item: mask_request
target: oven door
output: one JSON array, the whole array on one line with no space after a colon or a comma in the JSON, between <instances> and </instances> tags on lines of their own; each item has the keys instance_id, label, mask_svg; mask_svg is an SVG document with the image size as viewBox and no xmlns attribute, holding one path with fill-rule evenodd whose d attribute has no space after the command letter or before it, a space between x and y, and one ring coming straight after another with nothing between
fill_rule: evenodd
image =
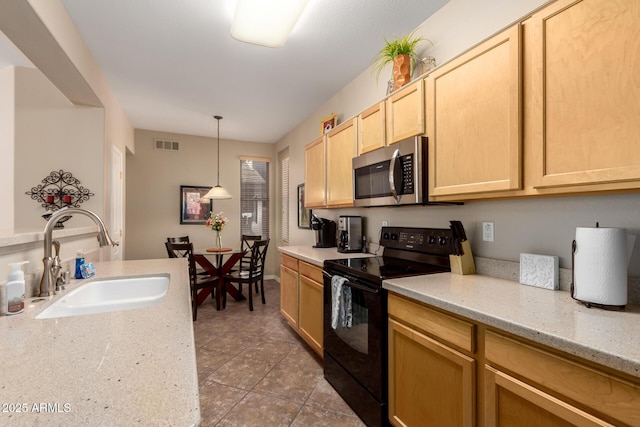
<instances>
[{"instance_id":1,"label":"oven door","mask_svg":"<svg viewBox=\"0 0 640 427\"><path fill-rule=\"evenodd\" d=\"M332 307L333 295L331 282L333 274L324 270L324 352L329 355L346 371L380 401L386 401L387 343L387 298L386 291L378 285L372 286L352 276L339 274L347 279L343 286L342 293L349 287L351 304L351 322L344 322L342 318L332 324Z\"/></svg>"}]
</instances>

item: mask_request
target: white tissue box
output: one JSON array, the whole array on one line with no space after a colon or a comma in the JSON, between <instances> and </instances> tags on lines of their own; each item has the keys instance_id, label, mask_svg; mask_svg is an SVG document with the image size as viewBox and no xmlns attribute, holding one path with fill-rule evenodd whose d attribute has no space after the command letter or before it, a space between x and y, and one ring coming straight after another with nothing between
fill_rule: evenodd
<instances>
[{"instance_id":1,"label":"white tissue box","mask_svg":"<svg viewBox=\"0 0 640 427\"><path fill-rule=\"evenodd\" d=\"M520 284L529 285L554 290L559 289L559 260L558 256L551 256L532 254L520 253Z\"/></svg>"}]
</instances>

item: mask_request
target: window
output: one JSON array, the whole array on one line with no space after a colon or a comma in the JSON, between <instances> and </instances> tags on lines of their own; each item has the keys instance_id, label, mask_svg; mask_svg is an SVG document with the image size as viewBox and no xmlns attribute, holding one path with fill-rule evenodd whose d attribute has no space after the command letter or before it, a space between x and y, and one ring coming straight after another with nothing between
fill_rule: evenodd
<instances>
[{"instance_id":1,"label":"window","mask_svg":"<svg viewBox=\"0 0 640 427\"><path fill-rule=\"evenodd\" d=\"M288 149L281 159L281 195L282 193L281 202L281 223L282 243L289 243L289 160Z\"/></svg>"},{"instance_id":2,"label":"window","mask_svg":"<svg viewBox=\"0 0 640 427\"><path fill-rule=\"evenodd\" d=\"M269 238L269 163L268 159L259 159L241 158L241 199L240 203L241 207L241 234L256 235L261 235L263 240Z\"/></svg>"}]
</instances>

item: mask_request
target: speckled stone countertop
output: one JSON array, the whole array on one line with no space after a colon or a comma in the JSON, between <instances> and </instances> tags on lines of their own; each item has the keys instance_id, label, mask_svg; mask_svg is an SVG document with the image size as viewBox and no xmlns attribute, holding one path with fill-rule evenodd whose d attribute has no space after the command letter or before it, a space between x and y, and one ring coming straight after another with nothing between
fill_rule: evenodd
<instances>
[{"instance_id":1,"label":"speckled stone countertop","mask_svg":"<svg viewBox=\"0 0 640 427\"><path fill-rule=\"evenodd\" d=\"M440 308L486 325L491 326L640 378L640 306L628 305L624 311L611 311L595 308L590 309L572 299L569 292L548 290L524 285L511 281L478 275L459 275L448 273L388 280L383 282L383 287L391 291Z\"/></svg>"},{"instance_id":2,"label":"speckled stone countertop","mask_svg":"<svg viewBox=\"0 0 640 427\"><path fill-rule=\"evenodd\" d=\"M199 395L186 259L159 259L150 260L96 263L96 278L158 274L170 274L170 282L166 300L156 306L115 312L51 319L34 319L50 303L36 298L27 299L25 313L0 318L0 425L23 426L68 426L89 425L120 426L141 425L192 426L200 424ZM85 282L78 281L68 286L65 292Z\"/></svg>"},{"instance_id":3,"label":"speckled stone countertop","mask_svg":"<svg viewBox=\"0 0 640 427\"><path fill-rule=\"evenodd\" d=\"M372 257L375 255L368 253L341 253L337 251L337 248L314 248L311 246L281 246L277 248L280 252L294 257L318 266L322 267L325 260L336 259L353 258Z\"/></svg>"}]
</instances>

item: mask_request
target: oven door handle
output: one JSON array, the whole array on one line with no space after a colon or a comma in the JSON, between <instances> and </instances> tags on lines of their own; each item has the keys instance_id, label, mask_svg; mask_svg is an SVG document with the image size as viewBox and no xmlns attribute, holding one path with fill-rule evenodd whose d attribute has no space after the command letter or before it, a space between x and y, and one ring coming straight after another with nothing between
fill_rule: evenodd
<instances>
[{"instance_id":1,"label":"oven door handle","mask_svg":"<svg viewBox=\"0 0 640 427\"><path fill-rule=\"evenodd\" d=\"M345 285L362 291L368 293L376 295L380 293L380 290L363 285L357 284L357 282L352 281L348 278L344 276L340 276L346 278L348 282L345 282ZM323 276L324 276L329 279L332 279L332 275L323 270Z\"/></svg>"}]
</instances>

